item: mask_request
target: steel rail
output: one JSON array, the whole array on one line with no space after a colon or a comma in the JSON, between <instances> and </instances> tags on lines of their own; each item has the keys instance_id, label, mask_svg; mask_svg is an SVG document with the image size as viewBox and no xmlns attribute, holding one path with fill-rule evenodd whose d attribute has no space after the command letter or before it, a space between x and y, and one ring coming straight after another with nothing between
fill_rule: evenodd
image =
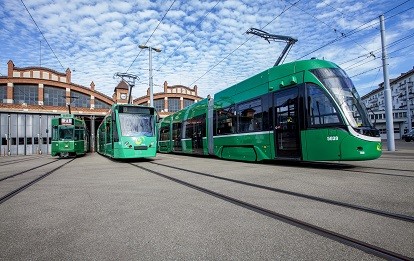
<instances>
[{"instance_id":1,"label":"steel rail","mask_svg":"<svg viewBox=\"0 0 414 261\"><path fill-rule=\"evenodd\" d=\"M414 260L411 258L400 254L350 237L325 229L276 212L236 199L193 184L184 181L161 173L157 171L130 163L130 165L180 184L221 199L233 204L266 216L286 223L313 233L330 239L335 241L355 248L370 254L390 260Z\"/></svg>"},{"instance_id":2,"label":"steel rail","mask_svg":"<svg viewBox=\"0 0 414 261\"><path fill-rule=\"evenodd\" d=\"M4 203L4 202L13 197L24 190L43 179L59 169L76 159L71 159L70 161L66 162L58 167L51 170L42 175L26 184L1 197L0 200L0 204Z\"/></svg>"}]
</instances>

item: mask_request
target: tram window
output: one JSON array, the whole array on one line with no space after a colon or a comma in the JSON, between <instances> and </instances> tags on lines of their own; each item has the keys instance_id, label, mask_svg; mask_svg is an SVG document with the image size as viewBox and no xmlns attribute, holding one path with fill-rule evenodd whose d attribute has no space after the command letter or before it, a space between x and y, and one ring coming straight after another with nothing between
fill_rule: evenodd
<instances>
[{"instance_id":1,"label":"tram window","mask_svg":"<svg viewBox=\"0 0 414 261\"><path fill-rule=\"evenodd\" d=\"M340 120L339 116L333 104L327 95L323 91L319 86L313 85L307 85L307 109L310 126L318 125L339 124Z\"/></svg>"},{"instance_id":2,"label":"tram window","mask_svg":"<svg viewBox=\"0 0 414 261\"><path fill-rule=\"evenodd\" d=\"M43 143L41 144L47 144L48 138L47 137L43 137Z\"/></svg>"},{"instance_id":3,"label":"tram window","mask_svg":"<svg viewBox=\"0 0 414 261\"><path fill-rule=\"evenodd\" d=\"M255 100L240 104L237 107L237 113L239 118L238 125L238 131L241 132L248 132L261 131L262 129L262 111L261 100L257 99Z\"/></svg>"},{"instance_id":4,"label":"tram window","mask_svg":"<svg viewBox=\"0 0 414 261\"><path fill-rule=\"evenodd\" d=\"M216 111L217 117L217 135L221 135L230 134L236 133L236 128L235 130L236 122L236 116L234 113L234 107L232 106L227 108L219 110Z\"/></svg>"},{"instance_id":5,"label":"tram window","mask_svg":"<svg viewBox=\"0 0 414 261\"><path fill-rule=\"evenodd\" d=\"M11 138L10 142L11 144L9 145L16 145L16 140L17 142L16 138Z\"/></svg>"},{"instance_id":6,"label":"tram window","mask_svg":"<svg viewBox=\"0 0 414 261\"><path fill-rule=\"evenodd\" d=\"M162 141L169 140L170 129L169 126L163 126L165 127L161 127L160 130L160 140Z\"/></svg>"},{"instance_id":7,"label":"tram window","mask_svg":"<svg viewBox=\"0 0 414 261\"><path fill-rule=\"evenodd\" d=\"M173 136L173 140L181 140L181 124L182 126L181 122L177 123L173 123L172 130Z\"/></svg>"},{"instance_id":8,"label":"tram window","mask_svg":"<svg viewBox=\"0 0 414 261\"><path fill-rule=\"evenodd\" d=\"M7 139L6 138L2 138L2 145L7 145Z\"/></svg>"},{"instance_id":9,"label":"tram window","mask_svg":"<svg viewBox=\"0 0 414 261\"><path fill-rule=\"evenodd\" d=\"M75 140L83 140L84 132L82 129L75 129Z\"/></svg>"},{"instance_id":10,"label":"tram window","mask_svg":"<svg viewBox=\"0 0 414 261\"><path fill-rule=\"evenodd\" d=\"M27 137L26 140L26 145L31 145L32 143L32 137Z\"/></svg>"},{"instance_id":11,"label":"tram window","mask_svg":"<svg viewBox=\"0 0 414 261\"><path fill-rule=\"evenodd\" d=\"M33 144L39 144L38 139L38 137L34 137L34 141Z\"/></svg>"},{"instance_id":12,"label":"tram window","mask_svg":"<svg viewBox=\"0 0 414 261\"><path fill-rule=\"evenodd\" d=\"M190 138L195 142L200 145L202 138L206 136L205 119L205 115L201 115L187 120L185 123L185 138Z\"/></svg>"},{"instance_id":13,"label":"tram window","mask_svg":"<svg viewBox=\"0 0 414 261\"><path fill-rule=\"evenodd\" d=\"M110 135L110 119L107 119L106 126L105 131L106 129L106 143L111 143L111 139L112 137Z\"/></svg>"},{"instance_id":14,"label":"tram window","mask_svg":"<svg viewBox=\"0 0 414 261\"><path fill-rule=\"evenodd\" d=\"M190 120L188 120L185 125L185 137L187 138L191 138L193 136L194 130L193 122Z\"/></svg>"},{"instance_id":15,"label":"tram window","mask_svg":"<svg viewBox=\"0 0 414 261\"><path fill-rule=\"evenodd\" d=\"M52 129L52 134L53 140L58 140L59 136L58 138L58 128L57 126L53 126Z\"/></svg>"},{"instance_id":16,"label":"tram window","mask_svg":"<svg viewBox=\"0 0 414 261\"><path fill-rule=\"evenodd\" d=\"M72 128L68 129L70 128L61 128L60 131L60 139L68 140L72 140L74 138L73 135L73 130Z\"/></svg>"}]
</instances>

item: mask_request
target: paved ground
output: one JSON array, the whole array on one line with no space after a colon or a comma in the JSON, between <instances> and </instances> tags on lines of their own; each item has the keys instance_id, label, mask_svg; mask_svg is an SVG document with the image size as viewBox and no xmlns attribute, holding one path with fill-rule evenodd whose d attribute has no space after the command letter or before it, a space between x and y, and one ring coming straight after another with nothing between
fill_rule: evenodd
<instances>
[{"instance_id":1,"label":"paved ground","mask_svg":"<svg viewBox=\"0 0 414 261\"><path fill-rule=\"evenodd\" d=\"M145 170L146 169L247 202L273 211L401 254L408 257L414 258L414 227L412 223L307 199L241 184L230 180L242 181L272 188L324 198L414 217L414 142L396 141L396 152L385 151L379 160L364 162L348 162L337 167L320 165L272 163L256 164L186 156L159 154L155 159L125 162L113 161L94 153L70 162L67 158L57 161L49 156L0 157L0 196L67 162L64 166L0 204L0 260L182 260L376 260L380 258L285 222L271 218ZM45 164L50 164L1 181L5 177Z\"/></svg>"}]
</instances>

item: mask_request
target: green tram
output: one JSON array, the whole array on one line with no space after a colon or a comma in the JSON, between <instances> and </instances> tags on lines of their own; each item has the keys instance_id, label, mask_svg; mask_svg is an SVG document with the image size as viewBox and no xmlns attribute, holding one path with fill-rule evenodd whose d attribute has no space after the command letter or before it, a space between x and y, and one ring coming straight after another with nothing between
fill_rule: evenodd
<instances>
[{"instance_id":1,"label":"green tram","mask_svg":"<svg viewBox=\"0 0 414 261\"><path fill-rule=\"evenodd\" d=\"M154 108L129 104L114 104L98 128L97 137L97 152L103 155L116 159L125 159L138 158L155 157L156 155L157 140L156 133L156 112Z\"/></svg>"},{"instance_id":2,"label":"green tram","mask_svg":"<svg viewBox=\"0 0 414 261\"><path fill-rule=\"evenodd\" d=\"M72 114L62 114L60 117L52 118L51 122L52 130L51 155L54 156L64 157L84 155L89 149L89 137L85 122L83 119L77 118Z\"/></svg>"},{"instance_id":3,"label":"green tram","mask_svg":"<svg viewBox=\"0 0 414 261\"><path fill-rule=\"evenodd\" d=\"M371 160L380 157L382 148L379 131L372 126L367 113L352 82L345 72L334 63L323 60L312 59L289 63L273 67L222 91L210 97L192 105L163 119L159 124L159 138L158 151L166 153L172 152L207 155L213 155L226 159L245 161L256 161L280 159L285 160L314 161L348 161Z\"/></svg>"}]
</instances>

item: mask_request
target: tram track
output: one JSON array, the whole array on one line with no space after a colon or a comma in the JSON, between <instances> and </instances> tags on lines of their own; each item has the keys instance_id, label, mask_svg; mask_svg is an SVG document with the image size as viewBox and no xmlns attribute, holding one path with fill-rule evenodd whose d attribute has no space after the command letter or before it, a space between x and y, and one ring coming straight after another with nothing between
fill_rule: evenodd
<instances>
[{"instance_id":1,"label":"tram track","mask_svg":"<svg viewBox=\"0 0 414 261\"><path fill-rule=\"evenodd\" d=\"M413 173L413 170L404 169L400 168L373 167L369 166L364 166L352 165L348 163L344 163L322 162L299 162L299 163L283 161L283 166L292 166L302 168L325 169L333 169L339 171L351 172L355 172L369 174L373 174L391 176L401 177L408 178L414 178L414 175L408 175L388 173L381 172L381 170L385 171L389 171L405 173ZM267 162L264 164L274 164L274 162Z\"/></svg>"},{"instance_id":2,"label":"tram track","mask_svg":"<svg viewBox=\"0 0 414 261\"><path fill-rule=\"evenodd\" d=\"M62 164L57 167L50 170L34 179L29 182L24 184L25 185L20 186L12 191L3 196L0 197L0 204L4 203L4 202L18 194L26 189L31 186L50 175L66 165L76 159L74 158ZM44 166L50 164L49 162L48 164L41 165Z\"/></svg>"},{"instance_id":3,"label":"tram track","mask_svg":"<svg viewBox=\"0 0 414 261\"><path fill-rule=\"evenodd\" d=\"M386 249L336 232L300 220L250 203L216 192L212 190L195 185L182 180L162 173L149 168L131 163L129 163L130 165L169 180L196 190L233 204L255 212L276 220L278 220L313 233L333 240L342 244L347 245L376 256L390 260L412 260L412 258ZM155 163L162 166L165 164ZM192 172L194 171L184 170L187 171ZM182 168L176 168L180 170Z\"/></svg>"},{"instance_id":4,"label":"tram track","mask_svg":"<svg viewBox=\"0 0 414 261\"><path fill-rule=\"evenodd\" d=\"M270 191L298 197L319 202L335 205L348 208L365 212L378 215L383 216L394 219L414 223L414 217L406 215L394 213L389 212L366 207L356 205L344 202L332 200L328 199L305 194L292 191L285 190L262 185L257 184L234 179L227 178L210 174L178 167L173 166L160 163L150 162L149 163L182 171L184 171L204 176L239 184L262 189Z\"/></svg>"},{"instance_id":5,"label":"tram track","mask_svg":"<svg viewBox=\"0 0 414 261\"><path fill-rule=\"evenodd\" d=\"M9 175L5 177L0 178L0 182L1 182L10 178L12 178L16 176L21 175L32 170L37 169L50 164L55 162L59 160L60 159L56 159L52 161L35 167L19 172L11 175Z\"/></svg>"},{"instance_id":6,"label":"tram track","mask_svg":"<svg viewBox=\"0 0 414 261\"><path fill-rule=\"evenodd\" d=\"M31 158L21 159L16 159L0 162L0 166L5 166L19 163L29 161L35 160L43 157L29 157Z\"/></svg>"},{"instance_id":7,"label":"tram track","mask_svg":"<svg viewBox=\"0 0 414 261\"><path fill-rule=\"evenodd\" d=\"M370 174L377 175L390 176L406 178L414 178L414 175L409 175L395 174L372 171L368 171L370 170L369 169L379 169L395 171L398 171L410 173L414 172L411 170L399 170L395 169L379 168L363 167L361 167L369 170L352 169L341 169L340 171L350 172L359 173Z\"/></svg>"}]
</instances>

